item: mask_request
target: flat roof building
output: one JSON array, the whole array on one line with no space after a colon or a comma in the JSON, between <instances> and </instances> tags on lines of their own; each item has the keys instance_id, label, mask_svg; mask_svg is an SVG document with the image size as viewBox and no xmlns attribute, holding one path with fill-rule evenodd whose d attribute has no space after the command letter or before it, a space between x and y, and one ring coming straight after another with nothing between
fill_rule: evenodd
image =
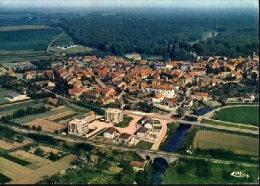
<instances>
[{"instance_id":1,"label":"flat roof building","mask_svg":"<svg viewBox=\"0 0 260 186\"><path fill-rule=\"evenodd\" d=\"M122 122L123 120L123 111L118 109L108 108L105 113L105 120L106 122L117 123L115 124Z\"/></svg>"}]
</instances>

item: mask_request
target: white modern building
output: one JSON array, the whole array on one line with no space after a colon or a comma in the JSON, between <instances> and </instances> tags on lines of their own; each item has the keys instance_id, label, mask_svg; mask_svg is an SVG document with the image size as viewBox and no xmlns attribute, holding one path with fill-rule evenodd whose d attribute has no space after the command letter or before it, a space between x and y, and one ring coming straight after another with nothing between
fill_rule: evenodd
<instances>
[{"instance_id":1,"label":"white modern building","mask_svg":"<svg viewBox=\"0 0 260 186\"><path fill-rule=\"evenodd\" d=\"M80 136L87 134L89 130L89 123L95 120L96 118L95 113L92 111L89 112L89 113L82 115L79 116L69 122L68 123L68 133L70 134L74 134Z\"/></svg>"},{"instance_id":2,"label":"white modern building","mask_svg":"<svg viewBox=\"0 0 260 186\"><path fill-rule=\"evenodd\" d=\"M118 109L108 108L105 113L105 121L108 122L115 123L115 124L119 123L123 121L123 111Z\"/></svg>"}]
</instances>

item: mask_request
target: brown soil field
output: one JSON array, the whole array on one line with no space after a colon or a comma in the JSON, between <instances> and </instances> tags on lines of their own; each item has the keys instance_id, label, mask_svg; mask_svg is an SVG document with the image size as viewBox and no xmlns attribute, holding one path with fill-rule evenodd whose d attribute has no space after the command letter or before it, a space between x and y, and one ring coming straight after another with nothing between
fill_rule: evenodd
<instances>
[{"instance_id":1,"label":"brown soil field","mask_svg":"<svg viewBox=\"0 0 260 186\"><path fill-rule=\"evenodd\" d=\"M235 153L240 154L259 155L259 139L251 137L239 135L224 133L225 132L204 131L198 131L196 134L193 144L194 148L207 149L214 148L212 149L221 148L232 151Z\"/></svg>"},{"instance_id":2,"label":"brown soil field","mask_svg":"<svg viewBox=\"0 0 260 186\"><path fill-rule=\"evenodd\" d=\"M57 110L65 108L65 106L63 105L61 106L55 107L50 110Z\"/></svg>"},{"instance_id":3,"label":"brown soil field","mask_svg":"<svg viewBox=\"0 0 260 186\"><path fill-rule=\"evenodd\" d=\"M10 178L14 180L23 178L25 176L33 173L33 171L26 167L20 165L8 160L1 157L0 158L0 172Z\"/></svg>"},{"instance_id":4,"label":"brown soil field","mask_svg":"<svg viewBox=\"0 0 260 186\"><path fill-rule=\"evenodd\" d=\"M75 113L74 111L64 111L66 112L56 114L54 115L48 116L43 118L51 121L52 121L56 119L61 118L68 115Z\"/></svg>"},{"instance_id":5,"label":"brown soil field","mask_svg":"<svg viewBox=\"0 0 260 186\"><path fill-rule=\"evenodd\" d=\"M3 140L0 140L0 148L7 149L5 150L9 150L13 148L14 148L27 144L31 142L30 140L26 139L21 143L15 142L12 143L8 142L7 142Z\"/></svg>"},{"instance_id":6,"label":"brown soil field","mask_svg":"<svg viewBox=\"0 0 260 186\"><path fill-rule=\"evenodd\" d=\"M27 160L25 161L31 162L31 164L26 166L27 167L33 170L37 169L43 166L44 165L50 164L52 161L49 160L35 155L24 151L22 150L17 150L17 151L9 153L11 155L16 157L20 159Z\"/></svg>"},{"instance_id":7,"label":"brown soil field","mask_svg":"<svg viewBox=\"0 0 260 186\"><path fill-rule=\"evenodd\" d=\"M38 118L34 120L25 124L26 125L31 126L35 125L36 126L40 125L41 126L43 131L54 132L55 130L59 130L64 128L67 126L60 124L59 124L55 122L50 121L42 118Z\"/></svg>"}]
</instances>

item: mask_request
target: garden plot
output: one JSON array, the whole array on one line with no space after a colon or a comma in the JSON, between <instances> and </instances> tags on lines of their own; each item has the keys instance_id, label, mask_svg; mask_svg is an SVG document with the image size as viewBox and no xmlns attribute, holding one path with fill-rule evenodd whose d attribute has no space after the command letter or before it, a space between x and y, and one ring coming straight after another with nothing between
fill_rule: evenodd
<instances>
[{"instance_id":1,"label":"garden plot","mask_svg":"<svg viewBox=\"0 0 260 186\"><path fill-rule=\"evenodd\" d=\"M51 121L64 117L65 116L66 116L70 115L75 113L76 112L69 110L71 111L67 111L60 113L59 113L55 115L45 117L43 118Z\"/></svg>"},{"instance_id":2,"label":"garden plot","mask_svg":"<svg viewBox=\"0 0 260 186\"><path fill-rule=\"evenodd\" d=\"M49 160L35 155L24 151L22 150L17 150L17 151L9 153L11 155L20 159L21 159L29 162L32 163L26 166L27 167L33 170L37 169L43 166L44 165L50 164L52 161Z\"/></svg>"},{"instance_id":3,"label":"garden plot","mask_svg":"<svg viewBox=\"0 0 260 186\"><path fill-rule=\"evenodd\" d=\"M27 139L26 139L21 143L19 143L15 141L13 143L7 142L3 140L0 140L0 148L6 149L7 150L19 147L20 146L30 143L31 141Z\"/></svg>"},{"instance_id":4,"label":"garden plot","mask_svg":"<svg viewBox=\"0 0 260 186\"><path fill-rule=\"evenodd\" d=\"M25 124L25 125L30 126L34 126L32 125L36 126L40 125L43 131L54 132L56 131L54 130L58 130L66 128L66 126L61 124L59 124L55 122L50 121L42 118L37 118L39 119L36 119L32 121Z\"/></svg>"},{"instance_id":5,"label":"garden plot","mask_svg":"<svg viewBox=\"0 0 260 186\"><path fill-rule=\"evenodd\" d=\"M28 115L24 117L15 119L14 121L21 124L29 122L39 118L42 118L53 115L70 110L71 109L69 109L65 107L66 108L62 108L55 110L48 111L44 113L35 114L31 115ZM38 125L37 123L36 127Z\"/></svg>"},{"instance_id":6,"label":"garden plot","mask_svg":"<svg viewBox=\"0 0 260 186\"><path fill-rule=\"evenodd\" d=\"M239 135L224 133L225 132L204 131L198 131L196 134L193 144L194 148L207 149L214 149L221 148L233 151L235 153L239 154L243 154L258 155L259 153L259 140L260 139L251 137Z\"/></svg>"}]
</instances>

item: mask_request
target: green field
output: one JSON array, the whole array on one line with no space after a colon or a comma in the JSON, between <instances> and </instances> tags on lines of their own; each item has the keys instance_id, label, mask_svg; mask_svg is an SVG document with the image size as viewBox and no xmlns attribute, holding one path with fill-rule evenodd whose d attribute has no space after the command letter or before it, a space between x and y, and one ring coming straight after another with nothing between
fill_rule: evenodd
<instances>
[{"instance_id":1,"label":"green field","mask_svg":"<svg viewBox=\"0 0 260 186\"><path fill-rule=\"evenodd\" d=\"M13 179L11 179L8 177L0 173L0 184L3 184L12 180Z\"/></svg>"},{"instance_id":2,"label":"green field","mask_svg":"<svg viewBox=\"0 0 260 186\"><path fill-rule=\"evenodd\" d=\"M9 101L5 99L4 99L9 93L14 92L12 90L3 88L0 88L0 104L9 103Z\"/></svg>"},{"instance_id":3,"label":"green field","mask_svg":"<svg viewBox=\"0 0 260 186\"><path fill-rule=\"evenodd\" d=\"M198 160L180 160L169 165L162 177L162 184L232 184L253 183L257 183L257 178L259 175L258 171L256 167L247 167L239 165L234 164L210 163L208 169L203 168L206 167L195 162ZM249 174L249 178L237 178L229 175L234 171L240 171L246 174ZM206 170L205 176L198 176Z\"/></svg>"},{"instance_id":4,"label":"green field","mask_svg":"<svg viewBox=\"0 0 260 186\"><path fill-rule=\"evenodd\" d=\"M5 31L1 31L0 34L0 50L7 50L11 51L22 50L45 50L52 39L54 39L60 33L60 29L35 29L31 30L23 30Z\"/></svg>"},{"instance_id":5,"label":"green field","mask_svg":"<svg viewBox=\"0 0 260 186\"><path fill-rule=\"evenodd\" d=\"M12 51L0 50L1 61L2 63L15 62L35 61L37 61L40 59L44 60L45 59L51 59L55 57L55 56L48 53L47 53L44 48L43 50L36 50L38 51L30 50L22 50Z\"/></svg>"},{"instance_id":6,"label":"green field","mask_svg":"<svg viewBox=\"0 0 260 186\"><path fill-rule=\"evenodd\" d=\"M123 119L123 121L117 124L114 125L117 127L123 127L121 128L126 127L128 126L130 122L133 118L129 116L124 116Z\"/></svg>"},{"instance_id":7,"label":"green field","mask_svg":"<svg viewBox=\"0 0 260 186\"><path fill-rule=\"evenodd\" d=\"M201 123L204 123L211 124L224 126L231 127L244 129L253 130L257 131L258 129L258 127L248 126L238 124L228 123L222 122L217 120L213 120L203 119L202 118Z\"/></svg>"},{"instance_id":8,"label":"green field","mask_svg":"<svg viewBox=\"0 0 260 186\"><path fill-rule=\"evenodd\" d=\"M3 106L0 107L0 114L6 114L14 111L20 109L26 109L28 107L37 107L45 105L45 103L40 102L38 103L34 101L25 101L27 102L22 102L15 104Z\"/></svg>"},{"instance_id":9,"label":"green field","mask_svg":"<svg viewBox=\"0 0 260 186\"><path fill-rule=\"evenodd\" d=\"M216 119L220 120L225 121L236 123L249 124L257 126L259 126L259 106L244 106L240 107L224 108L223 108L214 115L212 119Z\"/></svg>"},{"instance_id":10,"label":"green field","mask_svg":"<svg viewBox=\"0 0 260 186\"><path fill-rule=\"evenodd\" d=\"M51 45L54 46L61 46L74 44L74 42L72 38L65 32Z\"/></svg>"},{"instance_id":11,"label":"green field","mask_svg":"<svg viewBox=\"0 0 260 186\"><path fill-rule=\"evenodd\" d=\"M24 117L13 120L17 123L23 124L29 122L38 118L49 116L53 115L67 111L71 110L67 108L62 108L64 109L60 109L52 111L48 111L44 113L42 113L31 115L27 115Z\"/></svg>"},{"instance_id":12,"label":"green field","mask_svg":"<svg viewBox=\"0 0 260 186\"><path fill-rule=\"evenodd\" d=\"M140 140L142 141L139 141L135 147L138 148L145 150L150 150L153 144L154 143L150 143L145 141Z\"/></svg>"}]
</instances>

